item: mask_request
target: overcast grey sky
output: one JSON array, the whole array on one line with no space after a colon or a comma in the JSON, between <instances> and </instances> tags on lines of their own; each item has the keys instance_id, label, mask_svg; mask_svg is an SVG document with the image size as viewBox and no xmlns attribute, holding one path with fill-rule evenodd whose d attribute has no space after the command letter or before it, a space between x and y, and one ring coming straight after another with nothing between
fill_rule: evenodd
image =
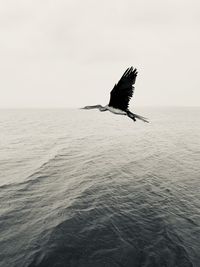
<instances>
[{"instance_id":1,"label":"overcast grey sky","mask_svg":"<svg viewBox=\"0 0 200 267\"><path fill-rule=\"evenodd\" d=\"M138 77L136 82L134 98L131 102L131 106L184 105L199 105L200 93L200 77L199 73L200 57L200 0L125 0L121 1L115 0L53 0L0 0L0 107L59 107L80 106L92 104L106 104L109 100L109 92L122 75L126 68L132 65L138 68Z\"/></svg>"}]
</instances>

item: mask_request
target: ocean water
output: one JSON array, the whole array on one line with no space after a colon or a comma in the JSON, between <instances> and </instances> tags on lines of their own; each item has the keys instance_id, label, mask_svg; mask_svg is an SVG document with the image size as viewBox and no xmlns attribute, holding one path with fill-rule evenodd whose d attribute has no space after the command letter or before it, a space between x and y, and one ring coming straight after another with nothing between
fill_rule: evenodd
<instances>
[{"instance_id":1,"label":"ocean water","mask_svg":"<svg viewBox=\"0 0 200 267\"><path fill-rule=\"evenodd\" d=\"M200 266L200 119L200 108L138 108L133 111L149 118L152 123L148 124L139 121L135 123L128 118L105 112L70 109L46 110L0 110L0 267L6 267L55 267L101 267L105 266L112 267L118 266L131 267L175 267Z\"/></svg>"}]
</instances>

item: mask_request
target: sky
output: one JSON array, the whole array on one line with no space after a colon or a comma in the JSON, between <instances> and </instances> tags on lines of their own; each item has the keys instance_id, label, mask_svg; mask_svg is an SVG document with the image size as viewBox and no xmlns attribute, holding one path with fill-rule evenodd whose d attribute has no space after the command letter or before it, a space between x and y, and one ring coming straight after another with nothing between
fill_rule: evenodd
<instances>
[{"instance_id":1,"label":"sky","mask_svg":"<svg viewBox=\"0 0 200 267\"><path fill-rule=\"evenodd\" d=\"M103 0L99 1L91 0L7 0L0 2L0 108L55 108L76 107L95 104L105 105L109 102L110 92L127 68L131 66L138 68L138 75L135 86L135 93L129 106L200 106L200 77L199 73L200 57L200 0L194 0Z\"/></svg>"}]
</instances>

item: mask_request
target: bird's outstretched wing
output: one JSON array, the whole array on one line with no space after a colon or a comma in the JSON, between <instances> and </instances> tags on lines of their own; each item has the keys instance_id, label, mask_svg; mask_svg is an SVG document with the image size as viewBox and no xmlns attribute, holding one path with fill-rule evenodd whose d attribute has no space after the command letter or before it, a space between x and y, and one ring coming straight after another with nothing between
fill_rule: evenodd
<instances>
[{"instance_id":1,"label":"bird's outstretched wing","mask_svg":"<svg viewBox=\"0 0 200 267\"><path fill-rule=\"evenodd\" d=\"M119 81L114 87L110 93L110 101L108 105L115 108L125 111L128 109L129 103L134 91L134 87L133 86L135 82L137 74L137 69L133 69L133 67L131 67L126 70L123 75Z\"/></svg>"}]
</instances>

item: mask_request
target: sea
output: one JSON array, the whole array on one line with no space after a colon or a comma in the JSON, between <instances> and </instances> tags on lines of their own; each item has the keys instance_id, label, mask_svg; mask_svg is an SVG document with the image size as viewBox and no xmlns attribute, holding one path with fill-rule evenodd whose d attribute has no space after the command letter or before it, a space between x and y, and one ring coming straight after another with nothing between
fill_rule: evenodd
<instances>
[{"instance_id":1,"label":"sea","mask_svg":"<svg viewBox=\"0 0 200 267\"><path fill-rule=\"evenodd\" d=\"M133 112L148 118L151 123L145 123L141 121L133 122L130 118L96 110L66 109L0 109L0 267L7 267L187 267L200 267L200 107L142 107L133 109Z\"/></svg>"}]
</instances>

